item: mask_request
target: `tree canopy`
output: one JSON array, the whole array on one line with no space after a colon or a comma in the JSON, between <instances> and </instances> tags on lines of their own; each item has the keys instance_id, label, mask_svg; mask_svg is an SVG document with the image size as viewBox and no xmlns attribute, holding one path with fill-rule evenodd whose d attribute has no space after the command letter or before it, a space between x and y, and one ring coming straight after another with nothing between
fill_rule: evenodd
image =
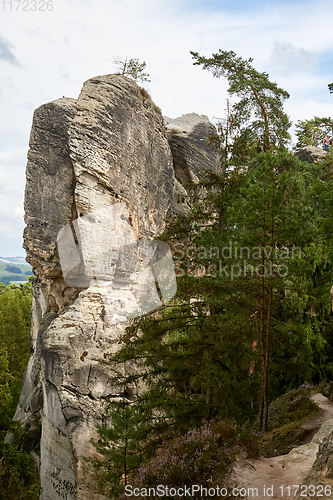
<instances>
[{"instance_id":1,"label":"tree canopy","mask_svg":"<svg viewBox=\"0 0 333 500\"><path fill-rule=\"evenodd\" d=\"M298 120L296 124L296 130L295 132L298 140L295 147L296 151L306 146L310 145L318 147L322 147L323 142L324 138L328 135L333 135L333 120L329 117L315 117L311 119L302 120Z\"/></svg>"},{"instance_id":2,"label":"tree canopy","mask_svg":"<svg viewBox=\"0 0 333 500\"><path fill-rule=\"evenodd\" d=\"M0 459L0 499L9 500L16 498L22 500L37 500L39 496L39 482L33 467L32 458L26 453L14 446L2 441L9 430L15 433L19 431L19 423L12 420L18 401L21 389L23 377L29 357L30 351L29 333L32 292L32 283L28 282L19 286L0 284Z\"/></svg>"},{"instance_id":3,"label":"tree canopy","mask_svg":"<svg viewBox=\"0 0 333 500\"><path fill-rule=\"evenodd\" d=\"M229 83L228 92L230 96L236 95L240 100L233 106L233 121L242 131L246 130L256 132L263 151L271 151L275 146L279 147L287 143L290 137L287 131L291 124L283 108L284 101L289 98L288 92L269 80L269 75L265 72L258 72L252 65L253 58L245 60L238 56L232 51L220 50L209 58L200 55L196 52L191 51L195 66L199 65L212 72L214 77L225 77Z\"/></svg>"}]
</instances>

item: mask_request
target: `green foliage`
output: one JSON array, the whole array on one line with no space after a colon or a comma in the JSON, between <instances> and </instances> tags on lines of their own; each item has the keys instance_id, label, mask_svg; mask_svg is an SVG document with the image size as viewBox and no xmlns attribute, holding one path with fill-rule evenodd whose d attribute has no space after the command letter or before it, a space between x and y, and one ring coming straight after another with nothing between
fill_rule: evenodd
<instances>
[{"instance_id":1,"label":"green foliage","mask_svg":"<svg viewBox=\"0 0 333 500\"><path fill-rule=\"evenodd\" d=\"M9 421L8 410L11 406L13 397L12 398L11 386L15 378L11 375L9 370L8 355L7 348L6 350L3 346L0 350L0 439L3 438L1 431L3 429L7 429L9 425Z\"/></svg>"},{"instance_id":2,"label":"green foliage","mask_svg":"<svg viewBox=\"0 0 333 500\"><path fill-rule=\"evenodd\" d=\"M269 429L276 428L297 420L301 420L319 411L318 406L310 399L311 395L311 390L315 387L305 383L300 387L289 391L270 403L269 419L268 424Z\"/></svg>"},{"instance_id":3,"label":"green foliage","mask_svg":"<svg viewBox=\"0 0 333 500\"><path fill-rule=\"evenodd\" d=\"M124 59L117 57L113 61L117 68L119 73L126 76L133 78L136 82L140 81L145 82L149 82L149 74L145 73L146 65L145 61L141 62L137 59L128 59L127 57Z\"/></svg>"},{"instance_id":4,"label":"green foliage","mask_svg":"<svg viewBox=\"0 0 333 500\"><path fill-rule=\"evenodd\" d=\"M14 499L21 500L39 500L40 485L33 470L33 463L31 458L28 454L21 451L16 447L8 444L0 445L0 500L10 500Z\"/></svg>"},{"instance_id":5,"label":"green foliage","mask_svg":"<svg viewBox=\"0 0 333 500\"><path fill-rule=\"evenodd\" d=\"M31 282L17 286L0 284L0 418L0 500L10 500L14 498L21 500L38 500L40 487L33 466L31 457L14 446L2 442L8 430L12 430L17 427L17 423L13 423L11 419L16 407L21 388L23 376L30 353L29 333L32 290Z\"/></svg>"},{"instance_id":6,"label":"green foliage","mask_svg":"<svg viewBox=\"0 0 333 500\"><path fill-rule=\"evenodd\" d=\"M328 84L329 92L332 93L333 93L333 83L329 83L331 84Z\"/></svg>"},{"instance_id":7,"label":"green foliage","mask_svg":"<svg viewBox=\"0 0 333 500\"><path fill-rule=\"evenodd\" d=\"M205 454L200 442L200 429L205 421L234 419L240 425L248 421L254 427L256 420L264 433L275 421L288 427L292 413L301 419L315 409L306 395L290 393L282 404L268 405L277 397L307 381L314 383L333 378L333 337L329 291L332 279L333 185L325 165L303 163L285 149L290 124L282 104L289 94L269 80L267 73L258 73L252 66L252 59L244 61L233 52L220 51L208 59L192 52L196 63L229 80L229 94L240 98L234 106L228 106L227 118L210 141L222 157L221 173L207 172L204 180L187 187L189 212L168 221L162 239L171 245L176 266L178 291L174 299L158 311L139 319L127 328L118 351L107 359L114 371L112 383L119 386L120 395L128 394L107 412L110 422L100 430L98 450L104 456L105 480L113 482L110 491L118 493L140 464L155 456L141 471L141 484L149 484L157 470L175 484L181 484L186 468L192 472L191 456ZM214 462L214 443L207 447L206 465L199 470L202 478ZM185 440L196 433L198 440L186 449Z\"/></svg>"},{"instance_id":8,"label":"green foliage","mask_svg":"<svg viewBox=\"0 0 333 500\"><path fill-rule=\"evenodd\" d=\"M266 152L257 156L256 165L247 171L243 169L226 169L220 174L208 172L205 181L189 188L191 213L169 222L163 237L173 248L178 276L178 291L175 299L160 311L140 319L128 329L122 340L122 348L109 359L115 373L113 381L130 390L138 385L147 388L131 400L132 418L129 413L121 422L130 429L129 420L140 413L144 418L140 424L145 432L134 436L137 442L128 459L129 469L134 458L148 459L164 440L169 440L201 425L204 419L219 418L233 418L240 424L248 419L253 423L258 415L261 427L265 432L269 416L268 403L275 397L305 380L313 380L332 376L332 366L326 361L333 348L328 306L330 274L325 274L328 264L324 249L332 247L326 230L331 216L326 210L331 191L323 189L323 166L302 164L293 154L282 152L273 154ZM115 413L108 413L117 430L118 441L106 428L99 434L105 438L98 450L109 449L113 438L117 453L124 449L118 438L121 434ZM124 475L125 462L109 454L105 467L111 471L117 470L118 478ZM123 371L127 363L135 363L135 369Z\"/></svg>"},{"instance_id":9,"label":"green foliage","mask_svg":"<svg viewBox=\"0 0 333 500\"><path fill-rule=\"evenodd\" d=\"M18 286L14 285L2 285L0 293L0 348L5 348L8 353L8 357L10 372L14 380L11 384L11 390L13 398L11 407L7 407L9 416L12 417L16 407L21 388L23 376L30 354L29 332L30 324L30 315L32 295L32 284L30 282Z\"/></svg>"},{"instance_id":10,"label":"green foliage","mask_svg":"<svg viewBox=\"0 0 333 500\"><path fill-rule=\"evenodd\" d=\"M258 165L250 171L241 196L231 209L230 220L234 226L234 234L240 247L249 249L248 265L257 266L257 272L247 280L248 297L252 305L262 356L263 410L262 423L264 431L266 427L269 395L269 374L271 359L275 360L275 353L283 347L284 355L292 346L293 358L293 371L308 378L313 375L312 364L314 343L317 356L325 357L325 341L318 326L313 318L300 318L309 307L309 298L313 291L313 283L311 278L315 269L317 256L314 247L321 244L321 236L319 232L320 216L315 201L313 186L323 174L322 166L307 166L289 153L280 153L273 155L265 153L258 158ZM285 384L287 378L279 372ZM281 371L285 365L281 357Z\"/></svg>"},{"instance_id":11,"label":"green foliage","mask_svg":"<svg viewBox=\"0 0 333 500\"><path fill-rule=\"evenodd\" d=\"M118 495L124 490L124 486L128 483L128 477L136 471L141 462L143 457L146 456L145 449L147 428L147 417L145 409L142 406L133 404L130 400L124 396L108 401L108 415L111 422L111 426L99 426L99 439L97 443L94 443L97 450L103 457L103 459L93 459L93 467L99 471L98 487L103 493L111 496Z\"/></svg>"},{"instance_id":12,"label":"green foliage","mask_svg":"<svg viewBox=\"0 0 333 500\"><path fill-rule=\"evenodd\" d=\"M333 135L333 120L330 118L319 117L315 116L313 119L307 120L298 120L296 125L296 129L295 133L298 139L295 148L296 152L303 147L310 145L318 147L322 147L324 138L328 135Z\"/></svg>"},{"instance_id":13,"label":"green foliage","mask_svg":"<svg viewBox=\"0 0 333 500\"><path fill-rule=\"evenodd\" d=\"M241 450L236 427L223 422L205 423L197 429L193 429L182 436L178 436L171 441L163 443L156 456L148 464L141 467L132 482L133 486L140 489L153 487L157 488L158 485L167 485L174 488L182 487L186 485L199 485L208 489L220 485L230 472L232 464L235 458L235 454ZM193 494L193 498L202 498L202 494L198 492Z\"/></svg>"},{"instance_id":14,"label":"green foliage","mask_svg":"<svg viewBox=\"0 0 333 500\"><path fill-rule=\"evenodd\" d=\"M261 453L267 457L271 457L286 454L294 447L303 444L308 432L302 425L307 419L320 411L319 407L315 403L311 398L313 391L319 389L305 382L301 387L289 391L270 403L269 412L268 432L264 438Z\"/></svg>"},{"instance_id":15,"label":"green foliage","mask_svg":"<svg viewBox=\"0 0 333 500\"><path fill-rule=\"evenodd\" d=\"M242 137L246 131L255 133L260 145L264 151L270 151L274 146L281 147L288 141L290 137L287 131L291 124L283 109L283 102L290 96L287 92L269 80L268 74L264 72L260 73L252 66L252 58L245 60L238 56L232 51L224 51L220 50L209 58L200 55L196 52L191 52L195 65L199 65L212 72L214 77L226 77L229 83L228 93L232 96L236 95L240 99L233 107L232 114L234 125L239 127Z\"/></svg>"}]
</instances>

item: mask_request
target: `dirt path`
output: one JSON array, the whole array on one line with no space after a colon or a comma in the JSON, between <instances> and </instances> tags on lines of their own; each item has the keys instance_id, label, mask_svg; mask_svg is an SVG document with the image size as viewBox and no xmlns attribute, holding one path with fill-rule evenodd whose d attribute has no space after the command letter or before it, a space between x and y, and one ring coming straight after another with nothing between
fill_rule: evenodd
<instances>
[{"instance_id":1,"label":"dirt path","mask_svg":"<svg viewBox=\"0 0 333 500\"><path fill-rule=\"evenodd\" d=\"M302 427L308 430L308 436L306 441L310 441L292 450L286 455L270 458L266 458L262 457L258 460L249 462L243 461L239 461L236 465L232 477L232 481L236 483L238 489L234 491L234 496L242 497L255 498L259 500L272 498L274 499L289 498L293 498L297 486L292 485L301 485L305 477L309 471L315 460L319 445L325 437L333 431L333 405L327 398L320 394L316 394L311 398L317 403L321 410L318 414L310 418L304 423Z\"/></svg>"}]
</instances>

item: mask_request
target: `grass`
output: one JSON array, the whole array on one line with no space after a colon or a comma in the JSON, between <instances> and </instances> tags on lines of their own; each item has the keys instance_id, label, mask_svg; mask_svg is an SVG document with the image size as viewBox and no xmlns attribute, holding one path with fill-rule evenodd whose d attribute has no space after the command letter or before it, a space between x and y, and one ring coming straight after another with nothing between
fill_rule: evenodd
<instances>
[{"instance_id":1,"label":"grass","mask_svg":"<svg viewBox=\"0 0 333 500\"><path fill-rule=\"evenodd\" d=\"M269 412L268 433L265 435L261 452L264 456L269 457L281 455L288 453L291 449L304 443L310 431L303 429L302 425L308 418L319 412L319 407L310 399L314 391L313 386L308 385L290 391L273 401L270 405Z\"/></svg>"}]
</instances>

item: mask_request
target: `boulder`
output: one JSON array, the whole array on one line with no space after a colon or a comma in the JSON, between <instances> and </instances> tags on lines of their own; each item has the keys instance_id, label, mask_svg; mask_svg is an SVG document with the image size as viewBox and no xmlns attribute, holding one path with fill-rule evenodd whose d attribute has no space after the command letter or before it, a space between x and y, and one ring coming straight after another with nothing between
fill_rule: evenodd
<instances>
[{"instance_id":1,"label":"boulder","mask_svg":"<svg viewBox=\"0 0 333 500\"><path fill-rule=\"evenodd\" d=\"M303 483L303 494L297 498L313 498L313 490L319 496L324 499L329 499L332 497L333 487L333 432L330 432L329 435L323 435L319 445L319 449L317 453L315 461L305 479ZM328 422L327 431L332 429L333 422L332 420ZM311 485L312 491L310 488Z\"/></svg>"},{"instance_id":2,"label":"boulder","mask_svg":"<svg viewBox=\"0 0 333 500\"><path fill-rule=\"evenodd\" d=\"M193 182L197 182L205 176L205 171L210 170L217 172L221 172L219 155L208 145L208 140L210 135L216 133L216 129L207 116L194 113L189 113L175 119L165 117L168 139L172 152L175 175L178 181L183 185Z\"/></svg>"},{"instance_id":3,"label":"boulder","mask_svg":"<svg viewBox=\"0 0 333 500\"><path fill-rule=\"evenodd\" d=\"M128 208L133 229L138 236L150 238L162 231L174 189L174 175L170 148L166 139L162 115L145 90L140 88L132 79L117 75L90 78L84 85L77 101L77 112L71 124L69 132L69 142L70 154L76 178L75 199L78 215L87 213L114 203L124 202Z\"/></svg>"},{"instance_id":4,"label":"boulder","mask_svg":"<svg viewBox=\"0 0 333 500\"><path fill-rule=\"evenodd\" d=\"M299 150L296 154L297 157L302 161L304 161L310 163L317 163L322 161L326 158L327 152L324 150L318 147L312 146L311 145L303 148Z\"/></svg>"}]
</instances>

